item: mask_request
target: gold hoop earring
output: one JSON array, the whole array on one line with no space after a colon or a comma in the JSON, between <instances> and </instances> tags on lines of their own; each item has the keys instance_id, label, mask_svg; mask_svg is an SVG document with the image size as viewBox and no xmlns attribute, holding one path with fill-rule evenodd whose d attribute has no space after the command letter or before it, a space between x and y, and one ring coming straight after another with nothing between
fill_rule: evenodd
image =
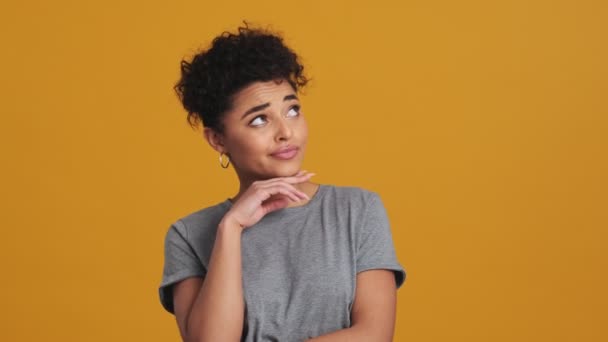
<instances>
[{"instance_id":1,"label":"gold hoop earring","mask_svg":"<svg viewBox=\"0 0 608 342\"><path fill-rule=\"evenodd\" d=\"M230 160L228 156L227 158L227 162L228 163L224 164L223 159L224 154L222 151L219 156L219 162L221 167L225 169L230 165Z\"/></svg>"}]
</instances>

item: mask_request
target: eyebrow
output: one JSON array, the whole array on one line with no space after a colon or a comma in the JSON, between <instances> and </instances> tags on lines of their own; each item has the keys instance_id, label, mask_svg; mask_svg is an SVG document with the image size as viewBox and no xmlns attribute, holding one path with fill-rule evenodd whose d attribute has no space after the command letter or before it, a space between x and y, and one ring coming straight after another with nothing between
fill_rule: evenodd
<instances>
[{"instance_id":1,"label":"eyebrow","mask_svg":"<svg viewBox=\"0 0 608 342\"><path fill-rule=\"evenodd\" d=\"M259 105L253 107L248 110L243 114L241 120L250 114L251 114L255 112L260 111L270 106L270 103L267 103ZM286 95L283 99L283 101L294 100L298 100L298 97L294 94L289 94L291 95Z\"/></svg>"}]
</instances>

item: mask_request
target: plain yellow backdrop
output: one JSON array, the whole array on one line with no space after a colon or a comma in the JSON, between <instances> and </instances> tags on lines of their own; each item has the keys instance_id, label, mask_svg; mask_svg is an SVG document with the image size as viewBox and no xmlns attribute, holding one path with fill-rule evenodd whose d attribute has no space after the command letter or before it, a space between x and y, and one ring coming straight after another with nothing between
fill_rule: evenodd
<instances>
[{"instance_id":1,"label":"plain yellow backdrop","mask_svg":"<svg viewBox=\"0 0 608 342\"><path fill-rule=\"evenodd\" d=\"M179 341L175 319L160 307L157 290L162 272L164 236L171 221L233 195L238 186L232 169L224 170L200 133L186 125L186 115L172 91L182 57L188 57L224 30L234 30L243 20L278 31L300 55L312 80L301 97L311 132L304 168L316 172L316 182L359 186L379 192L387 206L398 256L409 276L399 292L395 341L607 341L607 323L608 134L608 36L608 9L606 1L379 1L55 1L4 2L0 7L2 154L1 341Z\"/></svg>"}]
</instances>

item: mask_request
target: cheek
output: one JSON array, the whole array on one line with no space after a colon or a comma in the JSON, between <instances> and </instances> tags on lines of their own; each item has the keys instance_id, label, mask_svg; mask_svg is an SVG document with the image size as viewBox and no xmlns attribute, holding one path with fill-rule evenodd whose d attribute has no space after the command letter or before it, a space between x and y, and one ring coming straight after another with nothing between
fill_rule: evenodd
<instances>
[{"instance_id":1,"label":"cheek","mask_svg":"<svg viewBox=\"0 0 608 342\"><path fill-rule=\"evenodd\" d=\"M302 142L303 143L305 144L307 140L308 136L308 126L306 121L304 120L302 120L299 129L299 131Z\"/></svg>"},{"instance_id":2,"label":"cheek","mask_svg":"<svg viewBox=\"0 0 608 342\"><path fill-rule=\"evenodd\" d=\"M231 152L233 158L237 160L246 160L257 156L266 153L269 145L268 138L262 134L259 134L255 132L238 132L233 135L228 148Z\"/></svg>"}]
</instances>

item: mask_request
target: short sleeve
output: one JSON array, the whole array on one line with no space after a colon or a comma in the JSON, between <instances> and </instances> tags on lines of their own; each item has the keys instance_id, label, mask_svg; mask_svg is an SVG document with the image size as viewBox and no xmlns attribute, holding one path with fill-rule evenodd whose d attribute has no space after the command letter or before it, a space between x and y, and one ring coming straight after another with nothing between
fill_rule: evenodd
<instances>
[{"instance_id":1,"label":"short sleeve","mask_svg":"<svg viewBox=\"0 0 608 342\"><path fill-rule=\"evenodd\" d=\"M357 250L356 273L371 269L387 269L393 271L397 289L405 282L406 272L397 259L390 226L385 208L381 199L378 194L371 191L367 197L366 205L359 230L359 235L357 241Z\"/></svg>"},{"instance_id":2,"label":"short sleeve","mask_svg":"<svg viewBox=\"0 0 608 342\"><path fill-rule=\"evenodd\" d=\"M195 276L205 276L206 270L200 261L187 239L187 231L185 225L179 220L171 225L165 237L164 248L164 265L161 283L159 289L159 294L161 303L168 312L174 313L172 289L172 285L184 279Z\"/></svg>"}]
</instances>

